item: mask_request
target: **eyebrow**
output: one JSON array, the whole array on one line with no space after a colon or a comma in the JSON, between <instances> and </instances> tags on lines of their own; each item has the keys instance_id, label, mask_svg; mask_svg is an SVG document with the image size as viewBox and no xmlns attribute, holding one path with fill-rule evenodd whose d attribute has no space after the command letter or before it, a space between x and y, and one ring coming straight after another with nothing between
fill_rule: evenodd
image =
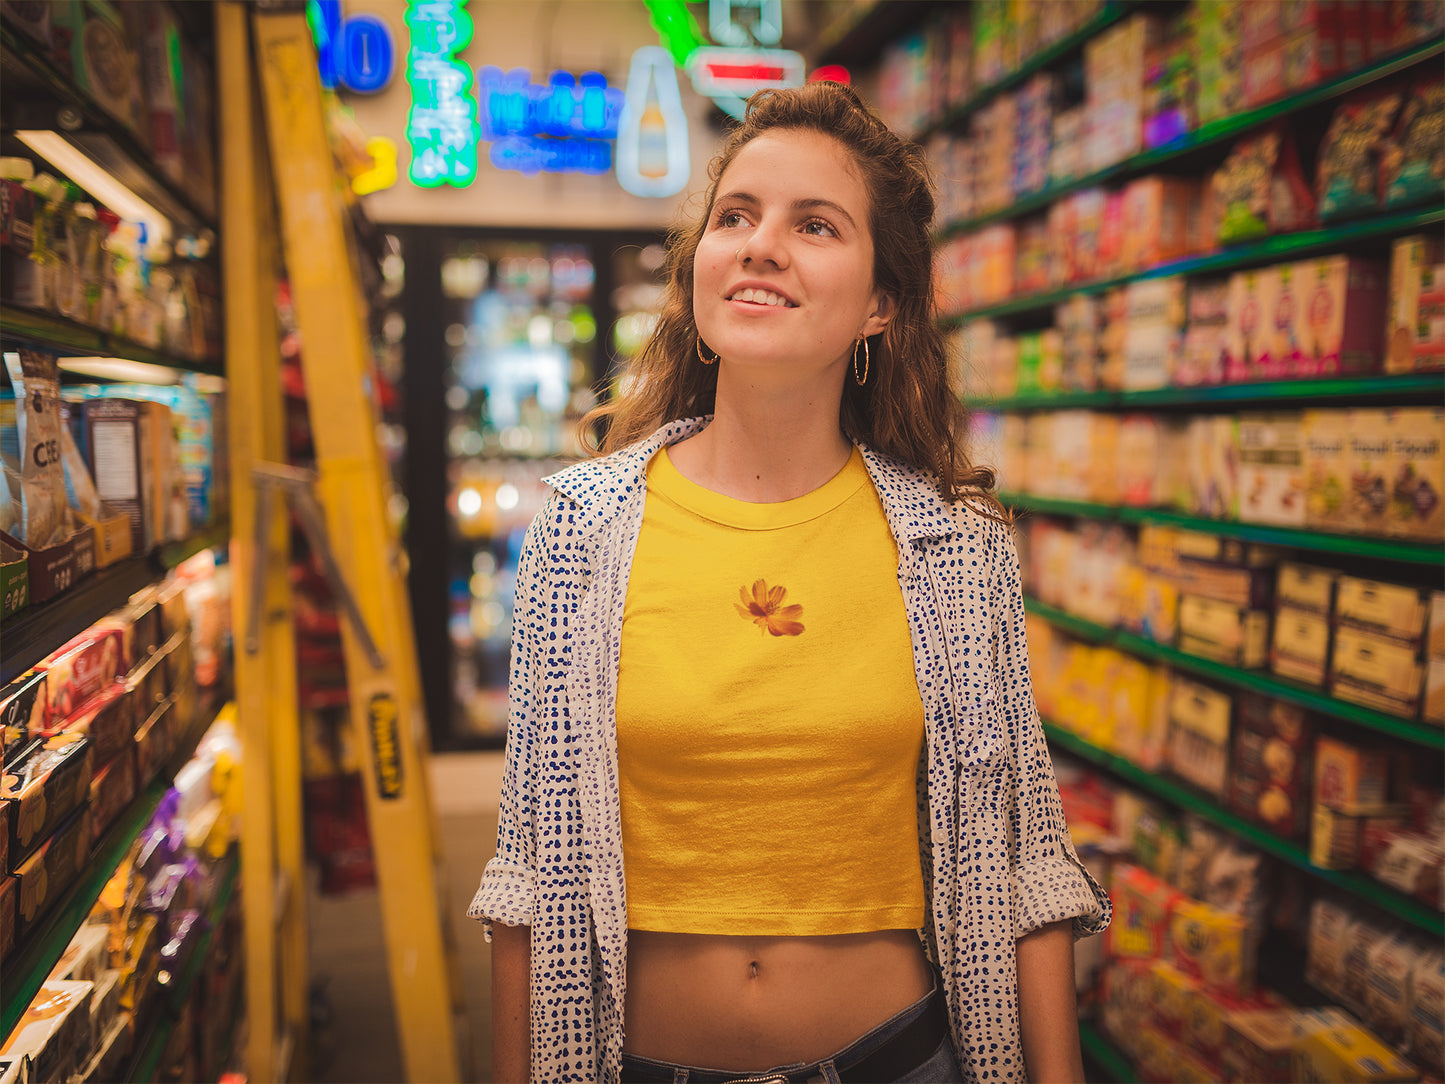
<instances>
[{"instance_id":1,"label":"eyebrow","mask_svg":"<svg viewBox=\"0 0 1445 1084\"><path fill-rule=\"evenodd\" d=\"M792 210L810 210L822 208L838 213L852 228L857 229L857 224L847 210L835 202L820 198L806 198L793 201ZM762 201L752 194L744 192L731 192L717 197L716 202L732 201L745 202L757 205Z\"/></svg>"}]
</instances>

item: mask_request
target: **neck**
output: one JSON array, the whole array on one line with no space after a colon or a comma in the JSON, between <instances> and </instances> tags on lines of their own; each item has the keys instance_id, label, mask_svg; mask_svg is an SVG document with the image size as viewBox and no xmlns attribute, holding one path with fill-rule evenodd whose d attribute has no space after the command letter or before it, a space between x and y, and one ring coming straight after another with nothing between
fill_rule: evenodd
<instances>
[{"instance_id":1,"label":"neck","mask_svg":"<svg viewBox=\"0 0 1445 1084\"><path fill-rule=\"evenodd\" d=\"M740 386L747 378L725 368L720 369L714 419L701 433L668 449L670 458L680 474L704 488L735 499L757 503L775 503L811 493L835 476L845 466L853 448L839 426L842 371L792 387L772 388Z\"/></svg>"}]
</instances>

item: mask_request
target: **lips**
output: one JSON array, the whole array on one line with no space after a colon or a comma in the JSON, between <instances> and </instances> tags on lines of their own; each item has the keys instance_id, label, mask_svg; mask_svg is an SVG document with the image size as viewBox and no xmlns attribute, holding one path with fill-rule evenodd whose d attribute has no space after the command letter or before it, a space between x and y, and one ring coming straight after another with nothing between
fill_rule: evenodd
<instances>
[{"instance_id":1,"label":"lips","mask_svg":"<svg viewBox=\"0 0 1445 1084\"><path fill-rule=\"evenodd\" d=\"M741 302L763 306L783 308L796 308L797 304L785 296L773 291L757 287L743 287L726 296L726 300Z\"/></svg>"}]
</instances>

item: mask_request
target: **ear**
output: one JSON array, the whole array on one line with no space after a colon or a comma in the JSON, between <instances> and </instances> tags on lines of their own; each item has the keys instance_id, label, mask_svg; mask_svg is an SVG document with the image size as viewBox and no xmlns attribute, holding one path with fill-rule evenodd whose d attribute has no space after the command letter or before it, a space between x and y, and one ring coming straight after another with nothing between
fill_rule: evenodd
<instances>
[{"instance_id":1,"label":"ear","mask_svg":"<svg viewBox=\"0 0 1445 1084\"><path fill-rule=\"evenodd\" d=\"M897 305L892 295L880 292L874 294L872 310L870 314L859 329L859 335L870 337L883 331L896 313Z\"/></svg>"}]
</instances>

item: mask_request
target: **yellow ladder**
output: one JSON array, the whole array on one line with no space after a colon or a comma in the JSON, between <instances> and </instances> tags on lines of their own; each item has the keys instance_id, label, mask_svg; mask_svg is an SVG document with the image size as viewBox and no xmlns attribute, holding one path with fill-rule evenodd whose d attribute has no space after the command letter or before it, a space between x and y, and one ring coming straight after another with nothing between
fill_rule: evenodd
<instances>
[{"instance_id":1,"label":"yellow ladder","mask_svg":"<svg viewBox=\"0 0 1445 1084\"><path fill-rule=\"evenodd\" d=\"M364 303L325 121L316 53L304 14L293 10L263 11L228 0L218 7L217 46L221 59L226 220L228 347L232 415L253 409L258 418L239 417L234 425L265 429L282 418L271 294L270 196L279 210L281 241L298 325L316 458L315 484L338 573L356 600L354 618L342 623L352 726L361 760L398 1036L407 1079L440 1084L462 1078L457 1023L463 1002L450 951L451 925L441 908L438 835L427 767L427 741L402 550L386 514L386 466L376 439L377 420L370 395ZM256 767L248 755L245 850L259 837L260 855L243 858L255 872L245 880L251 1041L247 1065L252 1082L304 1075L306 969L300 834L300 759L289 601L269 591L269 578L286 569L275 548L265 566L259 651L237 651L237 684L243 731L273 753L269 765ZM238 608L248 607L257 570L254 537L257 514L254 471L284 460L284 451L234 437L232 470L238 494L232 528L241 557L232 591ZM264 296L233 308L248 267ZM274 893L289 905L274 927L268 903ZM232 203L235 186L252 185L251 202ZM284 540L284 515L272 521L273 538ZM276 894L271 878L293 890ZM267 811L254 810L270 792Z\"/></svg>"}]
</instances>

